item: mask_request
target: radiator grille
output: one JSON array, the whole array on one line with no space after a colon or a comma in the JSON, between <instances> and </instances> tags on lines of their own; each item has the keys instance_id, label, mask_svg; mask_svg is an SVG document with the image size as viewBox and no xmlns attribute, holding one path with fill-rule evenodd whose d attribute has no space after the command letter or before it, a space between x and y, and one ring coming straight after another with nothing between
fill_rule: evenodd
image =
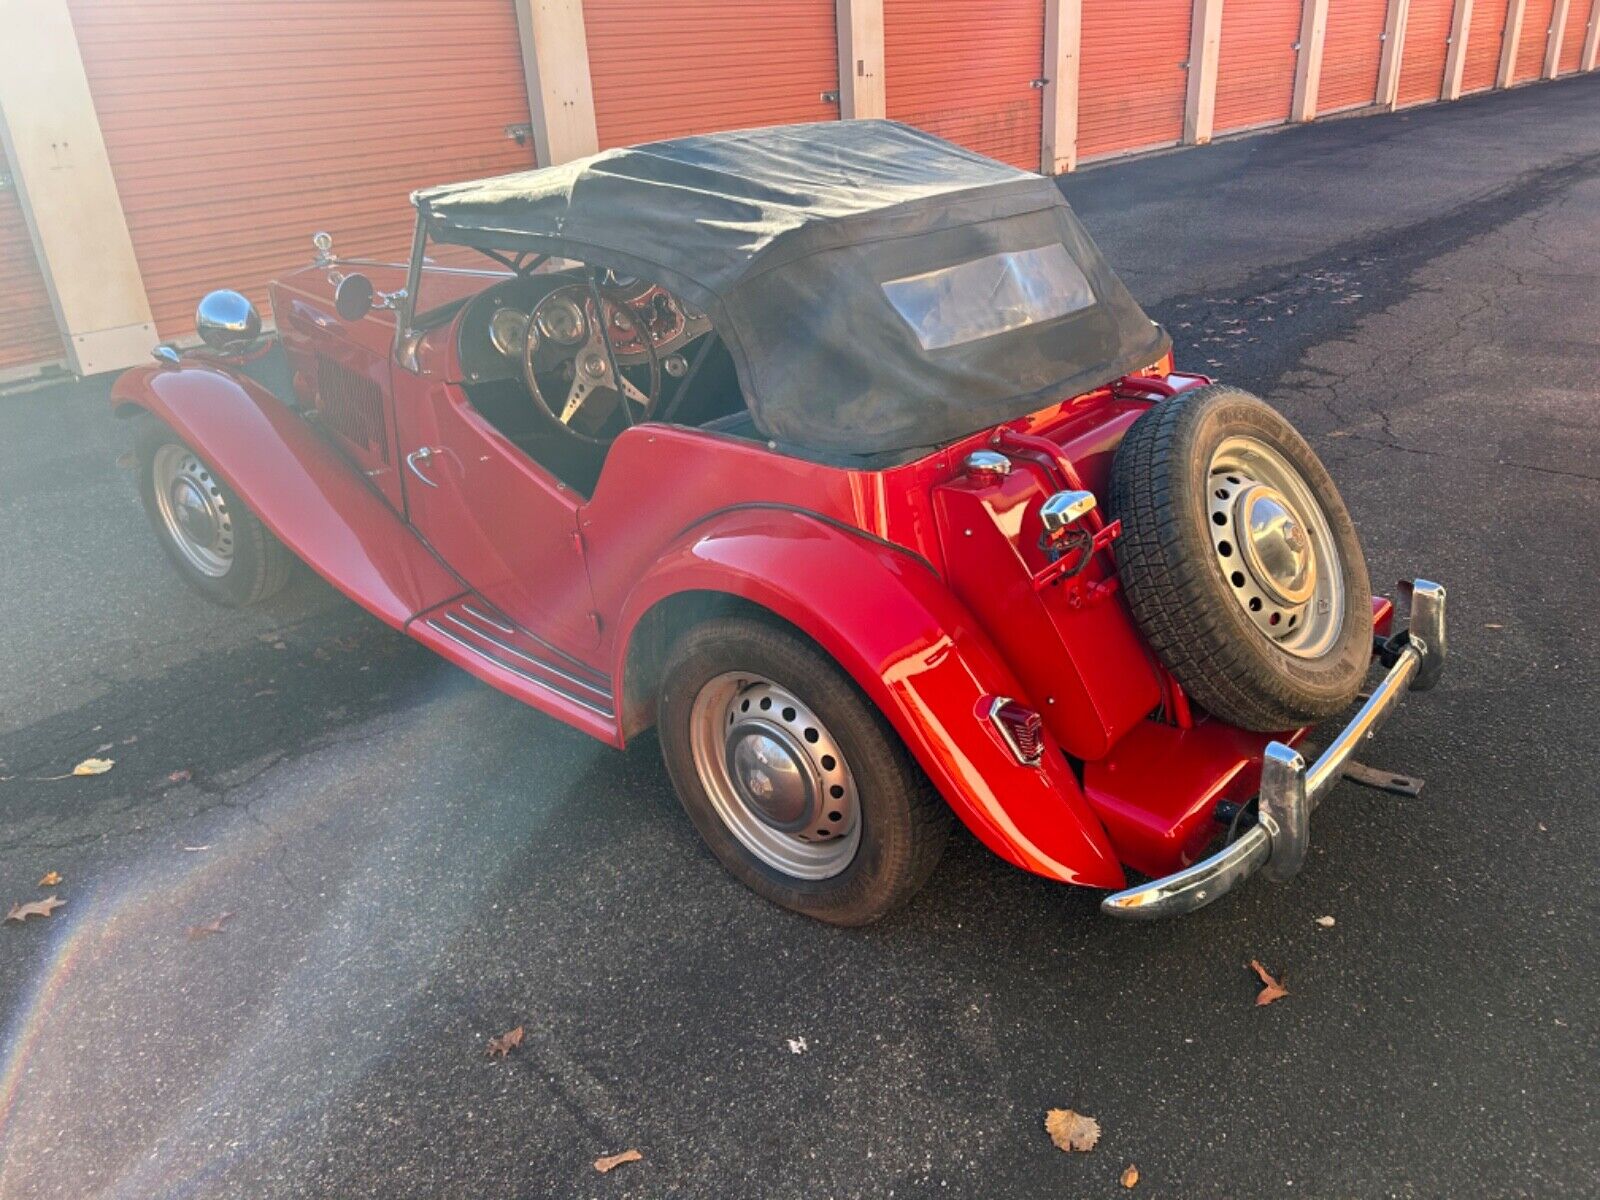
<instances>
[{"instance_id":1,"label":"radiator grille","mask_svg":"<svg viewBox=\"0 0 1600 1200\"><path fill-rule=\"evenodd\" d=\"M384 417L382 395L379 385L367 377L325 356L318 356L318 407L326 426L384 463L389 463L389 446Z\"/></svg>"}]
</instances>

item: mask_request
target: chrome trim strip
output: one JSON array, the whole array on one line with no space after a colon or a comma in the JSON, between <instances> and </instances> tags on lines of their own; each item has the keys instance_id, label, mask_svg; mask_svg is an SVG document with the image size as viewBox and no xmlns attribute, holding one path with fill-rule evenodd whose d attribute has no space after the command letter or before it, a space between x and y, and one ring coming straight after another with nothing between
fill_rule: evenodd
<instances>
[{"instance_id":1,"label":"chrome trim strip","mask_svg":"<svg viewBox=\"0 0 1600 1200\"><path fill-rule=\"evenodd\" d=\"M613 697L609 690L582 679L531 655L498 637L460 619L453 613L442 614L444 620L491 644L500 650L572 684L609 702ZM494 655L484 654L493 660ZM480 654L484 653L483 649L477 648Z\"/></svg>"},{"instance_id":2,"label":"chrome trim strip","mask_svg":"<svg viewBox=\"0 0 1600 1200\"><path fill-rule=\"evenodd\" d=\"M1408 692L1432 686L1442 669L1445 655L1445 590L1439 585L1419 578L1413 585L1412 622L1393 666L1362 707L1309 768L1300 754L1281 742L1270 742L1264 753L1257 824L1231 844L1182 871L1109 895L1101 901L1101 913L1124 920L1151 920L1188 913L1215 901L1257 870L1276 882L1290 879L1302 866L1309 844L1309 816L1342 777L1358 748L1375 734Z\"/></svg>"},{"instance_id":3,"label":"chrome trim strip","mask_svg":"<svg viewBox=\"0 0 1600 1200\"><path fill-rule=\"evenodd\" d=\"M462 611L507 634L513 634L517 631L514 626L479 610L469 602L462 602L458 607Z\"/></svg>"},{"instance_id":4,"label":"chrome trim strip","mask_svg":"<svg viewBox=\"0 0 1600 1200\"><path fill-rule=\"evenodd\" d=\"M442 636L481 658L515 675L607 720L615 720L615 714L610 708L597 705L570 694L546 680L538 678L485 654L482 650L446 629L431 617L424 622Z\"/></svg>"}]
</instances>

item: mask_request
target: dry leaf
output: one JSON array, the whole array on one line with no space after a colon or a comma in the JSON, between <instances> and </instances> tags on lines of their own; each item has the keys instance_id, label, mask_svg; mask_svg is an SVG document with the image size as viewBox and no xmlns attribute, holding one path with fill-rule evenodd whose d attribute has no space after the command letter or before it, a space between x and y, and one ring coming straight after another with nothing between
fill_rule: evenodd
<instances>
[{"instance_id":1,"label":"dry leaf","mask_svg":"<svg viewBox=\"0 0 1600 1200\"><path fill-rule=\"evenodd\" d=\"M1139 1180L1139 1173L1136 1165L1129 1164L1122 1173L1120 1180L1122 1187L1126 1189L1131 1189L1136 1186Z\"/></svg>"},{"instance_id":2,"label":"dry leaf","mask_svg":"<svg viewBox=\"0 0 1600 1200\"><path fill-rule=\"evenodd\" d=\"M1044 1124L1047 1132L1056 1146L1063 1151L1077 1151L1086 1152L1093 1149L1100 1137L1101 1131L1097 1120L1070 1110L1052 1109L1047 1112Z\"/></svg>"},{"instance_id":3,"label":"dry leaf","mask_svg":"<svg viewBox=\"0 0 1600 1200\"><path fill-rule=\"evenodd\" d=\"M1336 923L1335 918L1330 915L1317 917L1314 923L1323 928L1332 928Z\"/></svg>"},{"instance_id":4,"label":"dry leaf","mask_svg":"<svg viewBox=\"0 0 1600 1200\"><path fill-rule=\"evenodd\" d=\"M1257 1006L1262 1006L1270 1004L1288 994L1287 988L1270 974L1258 960L1251 960L1249 967L1254 970L1264 985L1256 999Z\"/></svg>"},{"instance_id":5,"label":"dry leaf","mask_svg":"<svg viewBox=\"0 0 1600 1200\"><path fill-rule=\"evenodd\" d=\"M617 1154L598 1158L594 1161L594 1169L598 1172L604 1174L623 1164L643 1160L643 1154L636 1149L630 1149Z\"/></svg>"},{"instance_id":6,"label":"dry leaf","mask_svg":"<svg viewBox=\"0 0 1600 1200\"><path fill-rule=\"evenodd\" d=\"M90 776L103 774L111 770L114 765L114 760L103 758L90 757L76 765L70 774L74 776Z\"/></svg>"},{"instance_id":7,"label":"dry leaf","mask_svg":"<svg viewBox=\"0 0 1600 1200\"><path fill-rule=\"evenodd\" d=\"M51 870L44 875L40 880L37 886L42 887L53 887L59 885L62 881L62 877L57 871Z\"/></svg>"},{"instance_id":8,"label":"dry leaf","mask_svg":"<svg viewBox=\"0 0 1600 1200\"><path fill-rule=\"evenodd\" d=\"M489 1040L487 1051L488 1056L492 1059L503 1059L514 1049L521 1046L524 1036L524 1027L521 1025L503 1035Z\"/></svg>"},{"instance_id":9,"label":"dry leaf","mask_svg":"<svg viewBox=\"0 0 1600 1200\"><path fill-rule=\"evenodd\" d=\"M1484 625L1484 629L1499 630L1504 628L1503 624L1489 623Z\"/></svg>"},{"instance_id":10,"label":"dry leaf","mask_svg":"<svg viewBox=\"0 0 1600 1200\"><path fill-rule=\"evenodd\" d=\"M189 926L186 934L187 940L196 941L224 932L224 924L232 918L233 914L229 912L225 912L213 920L203 924Z\"/></svg>"},{"instance_id":11,"label":"dry leaf","mask_svg":"<svg viewBox=\"0 0 1600 1200\"><path fill-rule=\"evenodd\" d=\"M55 909L63 906L66 902L53 895L42 900L13 905L6 917L6 921L24 922L29 916L49 917Z\"/></svg>"},{"instance_id":12,"label":"dry leaf","mask_svg":"<svg viewBox=\"0 0 1600 1200\"><path fill-rule=\"evenodd\" d=\"M193 775L190 769L180 769L172 772L166 777L165 782L170 785L176 785L189 781Z\"/></svg>"}]
</instances>

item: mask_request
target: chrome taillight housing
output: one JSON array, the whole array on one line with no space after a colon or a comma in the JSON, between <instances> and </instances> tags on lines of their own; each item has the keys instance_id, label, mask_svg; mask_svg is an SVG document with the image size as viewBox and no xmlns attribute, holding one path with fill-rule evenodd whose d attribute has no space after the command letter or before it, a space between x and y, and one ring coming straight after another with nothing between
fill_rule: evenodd
<instances>
[{"instance_id":1,"label":"chrome taillight housing","mask_svg":"<svg viewBox=\"0 0 1600 1200\"><path fill-rule=\"evenodd\" d=\"M988 707L989 719L1018 761L1024 765L1033 766L1040 762L1043 751L1043 721L1039 713L1008 697L998 696L993 698Z\"/></svg>"}]
</instances>

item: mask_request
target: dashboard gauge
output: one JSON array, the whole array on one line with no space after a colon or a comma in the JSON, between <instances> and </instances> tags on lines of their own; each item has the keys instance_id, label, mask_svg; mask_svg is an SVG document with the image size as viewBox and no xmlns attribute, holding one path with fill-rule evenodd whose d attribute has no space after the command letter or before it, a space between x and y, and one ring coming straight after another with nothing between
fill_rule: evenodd
<instances>
[{"instance_id":1,"label":"dashboard gauge","mask_svg":"<svg viewBox=\"0 0 1600 1200\"><path fill-rule=\"evenodd\" d=\"M576 345L584 340L588 333L586 317L578 305L568 298L556 296L548 299L539 306L536 316L537 330L539 334L549 340L568 346Z\"/></svg>"},{"instance_id":2,"label":"dashboard gauge","mask_svg":"<svg viewBox=\"0 0 1600 1200\"><path fill-rule=\"evenodd\" d=\"M529 315L513 308L500 308L493 313L489 323L489 339L497 351L509 358L521 358L531 331Z\"/></svg>"}]
</instances>

